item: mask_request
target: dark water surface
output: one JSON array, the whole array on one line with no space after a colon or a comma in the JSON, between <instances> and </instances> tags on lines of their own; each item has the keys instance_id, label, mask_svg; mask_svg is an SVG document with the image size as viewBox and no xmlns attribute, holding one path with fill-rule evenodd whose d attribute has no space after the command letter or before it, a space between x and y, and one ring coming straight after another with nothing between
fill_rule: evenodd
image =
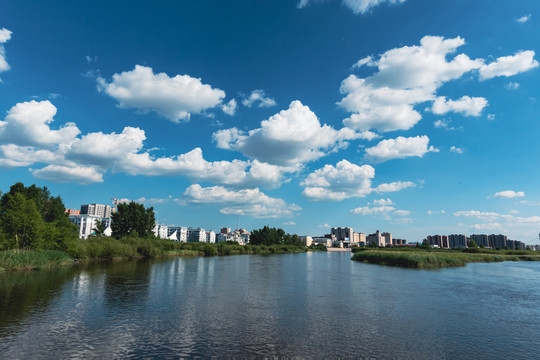
<instances>
[{"instance_id":1,"label":"dark water surface","mask_svg":"<svg viewBox=\"0 0 540 360\"><path fill-rule=\"evenodd\" d=\"M350 261L350 253L309 253L301 254L261 256L257 255L202 258L178 258L98 264L29 273L0 274L0 357L4 359L111 358L246 357L284 356L289 357L354 357L418 359L539 359L540 353L540 264L535 262L510 262L491 264L470 264L463 268L423 271L364 264Z\"/></svg>"}]
</instances>

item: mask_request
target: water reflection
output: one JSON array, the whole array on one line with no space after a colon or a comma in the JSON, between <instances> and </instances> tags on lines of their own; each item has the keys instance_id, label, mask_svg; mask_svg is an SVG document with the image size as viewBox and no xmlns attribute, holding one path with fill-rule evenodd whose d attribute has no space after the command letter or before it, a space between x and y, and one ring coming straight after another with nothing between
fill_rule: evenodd
<instances>
[{"instance_id":1,"label":"water reflection","mask_svg":"<svg viewBox=\"0 0 540 360\"><path fill-rule=\"evenodd\" d=\"M45 272L0 274L0 353L6 358L72 358L218 357L310 356L317 357L430 358L482 358L505 357L534 358L540 346L527 340L533 334L539 334L540 265L533 263L472 264L463 268L434 271L421 271L363 264L350 261L350 253L311 253L273 256L238 256L203 258L180 258L84 265Z\"/></svg>"}]
</instances>

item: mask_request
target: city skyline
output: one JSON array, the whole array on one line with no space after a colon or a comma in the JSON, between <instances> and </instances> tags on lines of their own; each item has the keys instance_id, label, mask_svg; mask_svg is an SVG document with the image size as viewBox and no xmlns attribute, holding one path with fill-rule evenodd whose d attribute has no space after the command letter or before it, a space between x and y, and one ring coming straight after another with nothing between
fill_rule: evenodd
<instances>
[{"instance_id":1,"label":"city skyline","mask_svg":"<svg viewBox=\"0 0 540 360\"><path fill-rule=\"evenodd\" d=\"M129 199L155 208L157 221L171 225L194 224L208 230L240 222L240 228L253 229L268 225L298 234L321 234L329 228L347 226L372 232L379 228L415 242L430 234L503 234L527 244L538 244L540 225L539 153L540 73L538 61L539 2L527 0L517 2L418 0L243 1L230 4L216 2L126 3L91 2L84 5L59 1L43 3L6 1L0 13L0 190L6 192L15 181L47 187L62 197L67 208L78 208L78 204L111 204L111 198Z\"/></svg>"}]
</instances>

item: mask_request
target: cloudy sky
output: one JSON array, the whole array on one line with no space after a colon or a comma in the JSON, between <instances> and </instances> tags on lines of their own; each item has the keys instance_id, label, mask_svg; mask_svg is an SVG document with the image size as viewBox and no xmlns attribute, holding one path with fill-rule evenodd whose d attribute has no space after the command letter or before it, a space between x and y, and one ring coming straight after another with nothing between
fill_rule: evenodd
<instances>
[{"instance_id":1,"label":"cloudy sky","mask_svg":"<svg viewBox=\"0 0 540 360\"><path fill-rule=\"evenodd\" d=\"M84 203L110 203L113 197L138 201L155 208L160 223L217 229L237 224L249 229L268 225L282 227L290 233L321 235L332 226L351 226L358 232L389 231L410 241L421 241L427 234L474 233L501 233L530 244L538 243L540 228L540 72L539 63L540 3L536 0L499 1L487 0L280 0L121 2L97 1L36 1L6 0L0 7L0 190L5 191L16 181L48 187L61 196L68 207L77 208Z\"/></svg>"}]
</instances>

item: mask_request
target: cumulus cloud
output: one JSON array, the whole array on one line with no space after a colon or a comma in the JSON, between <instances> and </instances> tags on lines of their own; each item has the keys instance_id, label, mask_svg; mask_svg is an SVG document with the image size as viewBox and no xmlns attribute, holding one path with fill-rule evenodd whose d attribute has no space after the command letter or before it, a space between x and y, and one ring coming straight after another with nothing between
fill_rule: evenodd
<instances>
[{"instance_id":1,"label":"cumulus cloud","mask_svg":"<svg viewBox=\"0 0 540 360\"><path fill-rule=\"evenodd\" d=\"M231 205L220 210L221 213L226 214L246 215L261 218L277 218L286 216L290 217L302 209L294 204L287 204L284 200L276 198L272 198L261 192L258 188L237 190L231 190L221 186L205 187L195 184L188 187L183 195L183 200L188 203L203 204L226 204Z\"/></svg>"},{"instance_id":2,"label":"cumulus cloud","mask_svg":"<svg viewBox=\"0 0 540 360\"><path fill-rule=\"evenodd\" d=\"M493 196L496 197L509 199L512 198L524 197L525 196L524 192L520 191L516 192L512 190L506 190L508 191L503 191L495 193Z\"/></svg>"},{"instance_id":3,"label":"cumulus cloud","mask_svg":"<svg viewBox=\"0 0 540 360\"><path fill-rule=\"evenodd\" d=\"M451 146L450 151L451 152L459 154L463 154L464 153L464 149L459 147L453 146Z\"/></svg>"},{"instance_id":4,"label":"cumulus cloud","mask_svg":"<svg viewBox=\"0 0 540 360\"><path fill-rule=\"evenodd\" d=\"M451 111L454 112L461 113L466 116L479 116L484 108L488 105L488 101L482 97L474 97L464 96L457 100L448 100L444 97L437 97L432 106L432 110L434 114L442 115L447 113Z\"/></svg>"},{"instance_id":5,"label":"cumulus cloud","mask_svg":"<svg viewBox=\"0 0 540 360\"><path fill-rule=\"evenodd\" d=\"M137 65L133 70L113 75L111 83L98 76L98 89L118 101L118 107L135 109L140 112L145 113L152 111L174 122L190 119L191 114L200 114L221 104L226 92L202 83L201 79L192 77L188 75L178 75L171 77L164 73L154 74L153 68Z\"/></svg>"},{"instance_id":6,"label":"cumulus cloud","mask_svg":"<svg viewBox=\"0 0 540 360\"><path fill-rule=\"evenodd\" d=\"M366 155L367 159L377 162L382 162L393 159L400 159L413 156L418 157L422 157L429 152L438 152L439 150L429 145L429 138L425 135L419 136L406 138L401 136L395 139L389 139L383 140L373 147L366 149Z\"/></svg>"},{"instance_id":7,"label":"cumulus cloud","mask_svg":"<svg viewBox=\"0 0 540 360\"><path fill-rule=\"evenodd\" d=\"M535 68L539 65L538 61L534 60L535 52L531 50L526 51L520 51L515 54L516 55L499 57L497 60L489 64L482 66L479 70L480 80L485 80L501 76L509 77Z\"/></svg>"},{"instance_id":8,"label":"cumulus cloud","mask_svg":"<svg viewBox=\"0 0 540 360\"><path fill-rule=\"evenodd\" d=\"M237 106L237 103L235 99L231 99L227 104L222 105L222 111L227 114L232 116L235 114Z\"/></svg>"},{"instance_id":9,"label":"cumulus cloud","mask_svg":"<svg viewBox=\"0 0 540 360\"><path fill-rule=\"evenodd\" d=\"M389 192L396 191L415 185L409 182L404 183L398 182L387 184L381 184L377 188L373 189L371 185L375 174L375 169L369 165L360 165L353 164L346 160L341 160L335 166L328 164L321 168L316 170L308 175L300 185L305 187L302 194L307 198L313 201L340 201L347 198L358 197L364 197L368 194L374 191L379 192Z\"/></svg>"},{"instance_id":10,"label":"cumulus cloud","mask_svg":"<svg viewBox=\"0 0 540 360\"><path fill-rule=\"evenodd\" d=\"M66 182L76 182L85 185L98 182L103 182L102 174L93 167L75 166L73 167L57 165L49 165L41 169L31 169L33 176L39 179L50 181L63 183Z\"/></svg>"},{"instance_id":11,"label":"cumulus cloud","mask_svg":"<svg viewBox=\"0 0 540 360\"><path fill-rule=\"evenodd\" d=\"M24 146L39 146L52 147L59 144L68 144L73 141L80 132L74 123L67 123L58 130L52 130L48 124L52 123L57 110L55 106L47 100L38 102L33 100L28 102L19 103L14 106L8 111L4 121L0 121L0 142Z\"/></svg>"},{"instance_id":12,"label":"cumulus cloud","mask_svg":"<svg viewBox=\"0 0 540 360\"><path fill-rule=\"evenodd\" d=\"M530 14L526 14L528 15L525 15L517 19L516 18L516 22L523 23L528 22L530 19L532 15Z\"/></svg>"},{"instance_id":13,"label":"cumulus cloud","mask_svg":"<svg viewBox=\"0 0 540 360\"><path fill-rule=\"evenodd\" d=\"M364 66L377 68L371 76L360 78L353 74L343 80L340 90L344 98L337 104L352 114L342 122L350 128L357 130L375 129L382 132L411 129L421 118L421 114L414 107L425 102L435 102L433 111L441 114L450 111L457 111L469 116L477 116L487 104L487 100L480 97L476 98L465 96L458 100L447 100L443 97L437 97L437 92L444 83L461 78L464 74L479 71L481 81L498 76L511 76L538 66L538 62L533 59L534 51L521 51L512 56L502 57L491 63L486 65L484 59L472 59L462 53L451 57L466 41L460 37L447 39L436 36L424 36L418 45L390 49L377 58L373 56L364 57L354 65L353 69Z\"/></svg>"},{"instance_id":14,"label":"cumulus cloud","mask_svg":"<svg viewBox=\"0 0 540 360\"><path fill-rule=\"evenodd\" d=\"M379 5L387 3L392 4L396 4L405 2L407 0L342 0L343 5L347 6L348 8L352 10L354 14L359 14L359 13L363 14L369 11L373 8ZM297 7L300 8L304 8L309 2L309 0L299 0Z\"/></svg>"},{"instance_id":15,"label":"cumulus cloud","mask_svg":"<svg viewBox=\"0 0 540 360\"><path fill-rule=\"evenodd\" d=\"M356 64L376 67L378 71L365 79L351 75L342 82L340 90L344 97L338 104L353 115L343 121L345 125L358 130L376 129L380 131L408 130L421 119L421 115L414 109L415 105L423 102L435 100L435 92L443 83L460 78L464 74L482 66L483 59L472 60L466 54L460 54L449 60L446 58L466 42L459 36L451 40L434 36L424 36L420 42L420 46L406 46L389 50L382 54L377 61L370 57Z\"/></svg>"},{"instance_id":16,"label":"cumulus cloud","mask_svg":"<svg viewBox=\"0 0 540 360\"><path fill-rule=\"evenodd\" d=\"M242 104L247 107L253 107L251 106L256 105L259 107L271 107L276 105L276 103L274 99L267 97L264 91L260 89L252 91L252 92L249 97L245 98L242 100Z\"/></svg>"},{"instance_id":17,"label":"cumulus cloud","mask_svg":"<svg viewBox=\"0 0 540 360\"><path fill-rule=\"evenodd\" d=\"M474 223L468 226L473 230L500 231L504 233L508 233L513 229L514 233L519 233L530 232L536 234L538 233L537 229L540 224L540 216L531 216L527 217L523 216L516 216L514 211L510 211L509 214L504 214L492 212L484 212L476 210L469 210L467 211L459 211L454 213L454 217L461 217L471 219L477 219L482 221L484 223Z\"/></svg>"},{"instance_id":18,"label":"cumulus cloud","mask_svg":"<svg viewBox=\"0 0 540 360\"><path fill-rule=\"evenodd\" d=\"M348 128L337 130L330 126L321 124L316 115L306 106L297 100L291 103L288 109L282 111L261 122L261 127L247 132L235 128L219 130L213 134L213 138L218 148L238 151L250 158L271 164L286 166L297 166L302 163L318 159L328 152L335 151L348 145L346 140L365 139L372 139L378 135L371 132L358 133Z\"/></svg>"},{"instance_id":19,"label":"cumulus cloud","mask_svg":"<svg viewBox=\"0 0 540 360\"><path fill-rule=\"evenodd\" d=\"M0 167L29 166L36 163L47 164L45 168L32 170L34 176L53 181L56 175L59 182L74 181L84 183L102 181L103 174L109 171L126 173L132 175L161 176L185 176L198 181L210 181L215 183L238 187L251 187L255 186L278 187L284 180L285 174L297 171L295 167L285 167L264 163L257 160L208 161L204 159L201 148L196 148L184 154L162 157L155 157L143 146L146 139L144 130L133 127L125 127L121 133L109 133L95 132L80 136L80 130L72 123L68 123L55 130L50 127L57 110L49 101L31 101L14 105L7 113L5 120L0 122ZM75 176L80 169L81 176Z\"/></svg>"},{"instance_id":20,"label":"cumulus cloud","mask_svg":"<svg viewBox=\"0 0 540 360\"><path fill-rule=\"evenodd\" d=\"M286 222L282 223L282 225L289 226L295 226L296 224L295 222L291 221L290 222Z\"/></svg>"},{"instance_id":21,"label":"cumulus cloud","mask_svg":"<svg viewBox=\"0 0 540 360\"><path fill-rule=\"evenodd\" d=\"M10 69L9 63L8 65L5 55L5 50L3 44L10 40L12 32L7 29L4 28L0 29L0 72L4 72Z\"/></svg>"}]
</instances>

